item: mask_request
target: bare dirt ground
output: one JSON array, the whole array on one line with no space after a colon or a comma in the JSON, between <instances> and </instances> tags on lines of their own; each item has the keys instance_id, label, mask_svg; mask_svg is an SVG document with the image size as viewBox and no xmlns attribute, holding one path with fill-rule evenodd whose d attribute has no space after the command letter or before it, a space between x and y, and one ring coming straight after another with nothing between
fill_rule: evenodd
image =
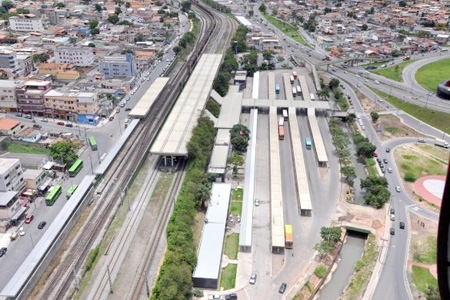
<instances>
[{"instance_id":1,"label":"bare dirt ground","mask_svg":"<svg viewBox=\"0 0 450 300\"><path fill-rule=\"evenodd\" d=\"M365 96L357 92L357 95L359 99L363 109L368 118L370 118L370 112L374 111L379 112L380 112L386 109L377 103L364 97Z\"/></svg>"},{"instance_id":2,"label":"bare dirt ground","mask_svg":"<svg viewBox=\"0 0 450 300\"><path fill-rule=\"evenodd\" d=\"M381 115L377 124L376 124L381 131L378 134L379 140L384 141L401 137L423 137L425 136L402 123L400 119L396 116L391 114L387 114L385 115Z\"/></svg>"}]
</instances>

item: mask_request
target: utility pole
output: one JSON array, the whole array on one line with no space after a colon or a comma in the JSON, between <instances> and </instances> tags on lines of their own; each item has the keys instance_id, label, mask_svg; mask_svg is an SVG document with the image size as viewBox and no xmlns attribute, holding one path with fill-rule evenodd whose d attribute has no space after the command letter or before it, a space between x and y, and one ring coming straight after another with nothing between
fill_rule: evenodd
<instances>
[{"instance_id":1,"label":"utility pole","mask_svg":"<svg viewBox=\"0 0 450 300\"><path fill-rule=\"evenodd\" d=\"M110 294L113 294L113 288L111 276L109 268L109 265L107 265L107 269L108 279L110 287Z\"/></svg>"}]
</instances>

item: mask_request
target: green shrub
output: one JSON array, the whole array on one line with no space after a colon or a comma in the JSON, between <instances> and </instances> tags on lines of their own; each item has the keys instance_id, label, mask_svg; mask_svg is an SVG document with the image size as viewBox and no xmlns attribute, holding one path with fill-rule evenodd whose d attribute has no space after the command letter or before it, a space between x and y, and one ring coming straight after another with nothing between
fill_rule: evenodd
<instances>
[{"instance_id":1,"label":"green shrub","mask_svg":"<svg viewBox=\"0 0 450 300\"><path fill-rule=\"evenodd\" d=\"M87 260L85 272L89 272L94 265L95 262L99 252L99 247L95 247L90 253Z\"/></svg>"},{"instance_id":2,"label":"green shrub","mask_svg":"<svg viewBox=\"0 0 450 300\"><path fill-rule=\"evenodd\" d=\"M415 182L417 179L416 175L412 172L406 172L404 176L404 180L408 182Z\"/></svg>"},{"instance_id":3,"label":"green shrub","mask_svg":"<svg viewBox=\"0 0 450 300\"><path fill-rule=\"evenodd\" d=\"M327 271L327 268L323 265L319 265L314 271L314 273L317 277L322 278L326 275Z\"/></svg>"}]
</instances>

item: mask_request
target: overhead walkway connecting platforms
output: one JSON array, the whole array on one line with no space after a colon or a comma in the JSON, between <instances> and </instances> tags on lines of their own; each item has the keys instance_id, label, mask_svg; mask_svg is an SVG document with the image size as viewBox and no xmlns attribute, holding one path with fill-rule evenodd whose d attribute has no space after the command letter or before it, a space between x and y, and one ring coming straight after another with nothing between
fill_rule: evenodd
<instances>
[{"instance_id":1,"label":"overhead walkway connecting platforms","mask_svg":"<svg viewBox=\"0 0 450 300\"><path fill-rule=\"evenodd\" d=\"M218 103L222 105L223 101L223 97L218 94L214 89L212 89L210 95L211 99L212 98Z\"/></svg>"},{"instance_id":2,"label":"overhead walkway connecting platforms","mask_svg":"<svg viewBox=\"0 0 450 300\"><path fill-rule=\"evenodd\" d=\"M209 97L213 83L213 81L217 74L222 60L222 55L216 54L203 54L196 66L174 106L161 129L151 148L151 154L175 157L184 156L188 156L187 144L191 137L193 128L197 125L197 121L202 112Z\"/></svg>"},{"instance_id":3,"label":"overhead walkway connecting platforms","mask_svg":"<svg viewBox=\"0 0 450 300\"><path fill-rule=\"evenodd\" d=\"M271 245L273 253L284 253L285 242L284 231L284 220L282 187L280 157L279 140L278 129L278 121L277 108L273 105L269 110L269 131L270 147L269 151L270 155L270 192L271 214Z\"/></svg>"},{"instance_id":4,"label":"overhead walkway connecting platforms","mask_svg":"<svg viewBox=\"0 0 450 300\"><path fill-rule=\"evenodd\" d=\"M296 114L296 109L291 107L288 112L289 118L289 125L291 137L291 147L293 151L294 171L297 189L297 193L299 200L298 202L300 211L300 215L305 216L311 216L312 212L312 205L309 186L308 182L306 169L304 160L303 149L300 134L298 120Z\"/></svg>"},{"instance_id":5,"label":"overhead walkway connecting platforms","mask_svg":"<svg viewBox=\"0 0 450 300\"><path fill-rule=\"evenodd\" d=\"M241 111L243 93L239 91L239 86L235 85L230 87L229 91L225 97L221 107L219 118L215 124L215 128L222 128L231 129L234 125L239 124Z\"/></svg>"},{"instance_id":6,"label":"overhead walkway connecting platforms","mask_svg":"<svg viewBox=\"0 0 450 300\"><path fill-rule=\"evenodd\" d=\"M315 114L315 110L314 108L310 108L309 110L308 108L308 120L313 139L314 147L317 157L319 165L323 167L328 165L328 158L323 141Z\"/></svg>"},{"instance_id":7,"label":"overhead walkway connecting platforms","mask_svg":"<svg viewBox=\"0 0 450 300\"><path fill-rule=\"evenodd\" d=\"M149 112L153 104L160 94L161 92L166 86L170 78L168 77L158 77L146 91L144 94L134 107L128 115L135 118L145 118Z\"/></svg>"},{"instance_id":8,"label":"overhead walkway connecting platforms","mask_svg":"<svg viewBox=\"0 0 450 300\"><path fill-rule=\"evenodd\" d=\"M252 238L253 218L255 183L256 146L257 127L258 109L252 109L250 113L249 125L250 135L249 145L247 149L246 159L243 200L241 219L240 225L239 246L240 251L245 252L251 252L252 248Z\"/></svg>"},{"instance_id":9,"label":"overhead walkway connecting platforms","mask_svg":"<svg viewBox=\"0 0 450 300\"><path fill-rule=\"evenodd\" d=\"M307 109L311 108L323 110L329 110L331 109L328 101L312 101L290 100L281 100L255 99L242 99L242 107L251 107L266 108L273 107L286 108L291 107L303 109Z\"/></svg>"}]
</instances>

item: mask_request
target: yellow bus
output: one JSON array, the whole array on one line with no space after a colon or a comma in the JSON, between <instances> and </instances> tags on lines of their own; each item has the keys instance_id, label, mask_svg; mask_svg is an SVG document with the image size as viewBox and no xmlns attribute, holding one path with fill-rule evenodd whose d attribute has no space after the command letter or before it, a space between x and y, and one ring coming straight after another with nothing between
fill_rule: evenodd
<instances>
[{"instance_id":1,"label":"yellow bus","mask_svg":"<svg viewBox=\"0 0 450 300\"><path fill-rule=\"evenodd\" d=\"M288 249L292 249L293 247L293 238L292 225L285 225L285 247Z\"/></svg>"}]
</instances>

